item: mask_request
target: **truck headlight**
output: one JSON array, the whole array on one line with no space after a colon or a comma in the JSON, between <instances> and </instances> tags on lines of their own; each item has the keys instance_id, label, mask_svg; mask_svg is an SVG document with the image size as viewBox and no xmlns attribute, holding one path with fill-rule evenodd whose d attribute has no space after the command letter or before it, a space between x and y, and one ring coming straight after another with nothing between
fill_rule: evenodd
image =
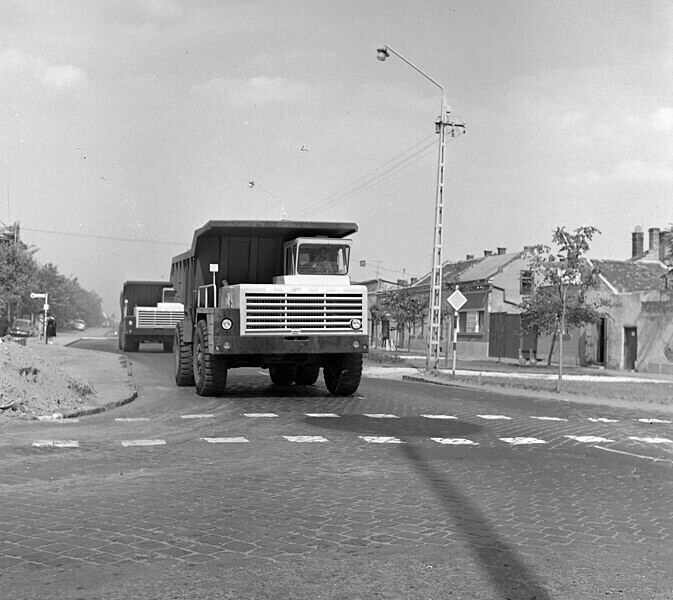
<instances>
[{"instance_id":1,"label":"truck headlight","mask_svg":"<svg viewBox=\"0 0 673 600\"><path fill-rule=\"evenodd\" d=\"M229 330L232 328L233 324L232 320L228 318L224 318L221 323L221 327L225 330Z\"/></svg>"},{"instance_id":2,"label":"truck headlight","mask_svg":"<svg viewBox=\"0 0 673 600\"><path fill-rule=\"evenodd\" d=\"M351 328L355 330L358 330L362 328L362 322L361 320L356 318L351 320L350 323Z\"/></svg>"}]
</instances>

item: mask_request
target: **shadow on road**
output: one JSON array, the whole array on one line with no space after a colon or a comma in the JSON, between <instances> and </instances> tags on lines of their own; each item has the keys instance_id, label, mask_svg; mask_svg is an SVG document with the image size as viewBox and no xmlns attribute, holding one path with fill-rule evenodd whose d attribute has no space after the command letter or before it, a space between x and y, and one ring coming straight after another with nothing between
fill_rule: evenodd
<instances>
[{"instance_id":1,"label":"shadow on road","mask_svg":"<svg viewBox=\"0 0 673 600\"><path fill-rule=\"evenodd\" d=\"M516 598L522 600L552 600L551 596L515 551L504 542L493 529L488 520L451 481L424 458L419 448L408 443L400 446L400 450L409 460L417 472L437 496L454 521L462 538L472 549L479 563L490 580L499 597L506 598Z\"/></svg>"}]
</instances>

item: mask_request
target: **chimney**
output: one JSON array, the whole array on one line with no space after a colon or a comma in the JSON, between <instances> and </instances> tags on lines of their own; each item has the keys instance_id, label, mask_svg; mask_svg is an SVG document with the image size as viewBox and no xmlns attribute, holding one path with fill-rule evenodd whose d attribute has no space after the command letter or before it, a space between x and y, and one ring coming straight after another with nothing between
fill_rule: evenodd
<instances>
[{"instance_id":1,"label":"chimney","mask_svg":"<svg viewBox=\"0 0 673 600\"><path fill-rule=\"evenodd\" d=\"M673 232L669 231L661 231L660 234L659 256L659 260L663 261L665 259L673 252Z\"/></svg>"},{"instance_id":2,"label":"chimney","mask_svg":"<svg viewBox=\"0 0 673 600\"><path fill-rule=\"evenodd\" d=\"M484 250L484 255L485 257L492 256L493 252L490 250Z\"/></svg>"},{"instance_id":3,"label":"chimney","mask_svg":"<svg viewBox=\"0 0 673 600\"><path fill-rule=\"evenodd\" d=\"M640 226L636 226L632 234L632 259L642 255L644 250L644 234Z\"/></svg>"},{"instance_id":4,"label":"chimney","mask_svg":"<svg viewBox=\"0 0 673 600\"><path fill-rule=\"evenodd\" d=\"M660 250L659 245L659 240L660 228L649 228L649 247L648 254L650 254L649 258L659 259Z\"/></svg>"},{"instance_id":5,"label":"chimney","mask_svg":"<svg viewBox=\"0 0 673 600\"><path fill-rule=\"evenodd\" d=\"M506 254L506 248L504 247L498 247L497 249L497 253L498 255L502 255Z\"/></svg>"},{"instance_id":6,"label":"chimney","mask_svg":"<svg viewBox=\"0 0 673 600\"><path fill-rule=\"evenodd\" d=\"M414 285L418 280L418 278L416 277L411 277L410 282L411 285Z\"/></svg>"},{"instance_id":7,"label":"chimney","mask_svg":"<svg viewBox=\"0 0 673 600\"><path fill-rule=\"evenodd\" d=\"M466 260L473 260L475 258L473 254L467 254L466 256Z\"/></svg>"}]
</instances>

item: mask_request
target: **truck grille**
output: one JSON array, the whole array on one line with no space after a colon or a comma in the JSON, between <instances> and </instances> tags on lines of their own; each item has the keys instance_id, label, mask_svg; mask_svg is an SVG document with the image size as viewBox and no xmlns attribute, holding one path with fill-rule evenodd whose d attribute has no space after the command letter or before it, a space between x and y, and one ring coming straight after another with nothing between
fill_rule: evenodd
<instances>
[{"instance_id":1,"label":"truck grille","mask_svg":"<svg viewBox=\"0 0 673 600\"><path fill-rule=\"evenodd\" d=\"M184 317L184 313L180 311L171 311L143 308L136 307L136 328L162 328L173 329L178 322L182 321Z\"/></svg>"},{"instance_id":2,"label":"truck grille","mask_svg":"<svg viewBox=\"0 0 673 600\"><path fill-rule=\"evenodd\" d=\"M246 290L244 296L244 306L242 312L243 332L248 334L263 333L319 333L352 332L351 319L358 319L365 325L366 303L365 296L359 292L312 292L308 293L294 292L255 292Z\"/></svg>"}]
</instances>

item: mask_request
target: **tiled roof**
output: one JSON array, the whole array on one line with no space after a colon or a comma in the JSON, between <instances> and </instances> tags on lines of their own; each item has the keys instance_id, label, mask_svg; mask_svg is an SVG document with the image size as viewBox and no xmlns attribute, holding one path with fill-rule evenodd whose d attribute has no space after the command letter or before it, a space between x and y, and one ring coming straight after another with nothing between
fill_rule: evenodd
<instances>
[{"instance_id":1,"label":"tiled roof","mask_svg":"<svg viewBox=\"0 0 673 600\"><path fill-rule=\"evenodd\" d=\"M595 259L591 261L599 270L602 277L619 293L629 293L659 289L663 288L662 277L667 274L667 269L659 262L633 262Z\"/></svg>"}]
</instances>

